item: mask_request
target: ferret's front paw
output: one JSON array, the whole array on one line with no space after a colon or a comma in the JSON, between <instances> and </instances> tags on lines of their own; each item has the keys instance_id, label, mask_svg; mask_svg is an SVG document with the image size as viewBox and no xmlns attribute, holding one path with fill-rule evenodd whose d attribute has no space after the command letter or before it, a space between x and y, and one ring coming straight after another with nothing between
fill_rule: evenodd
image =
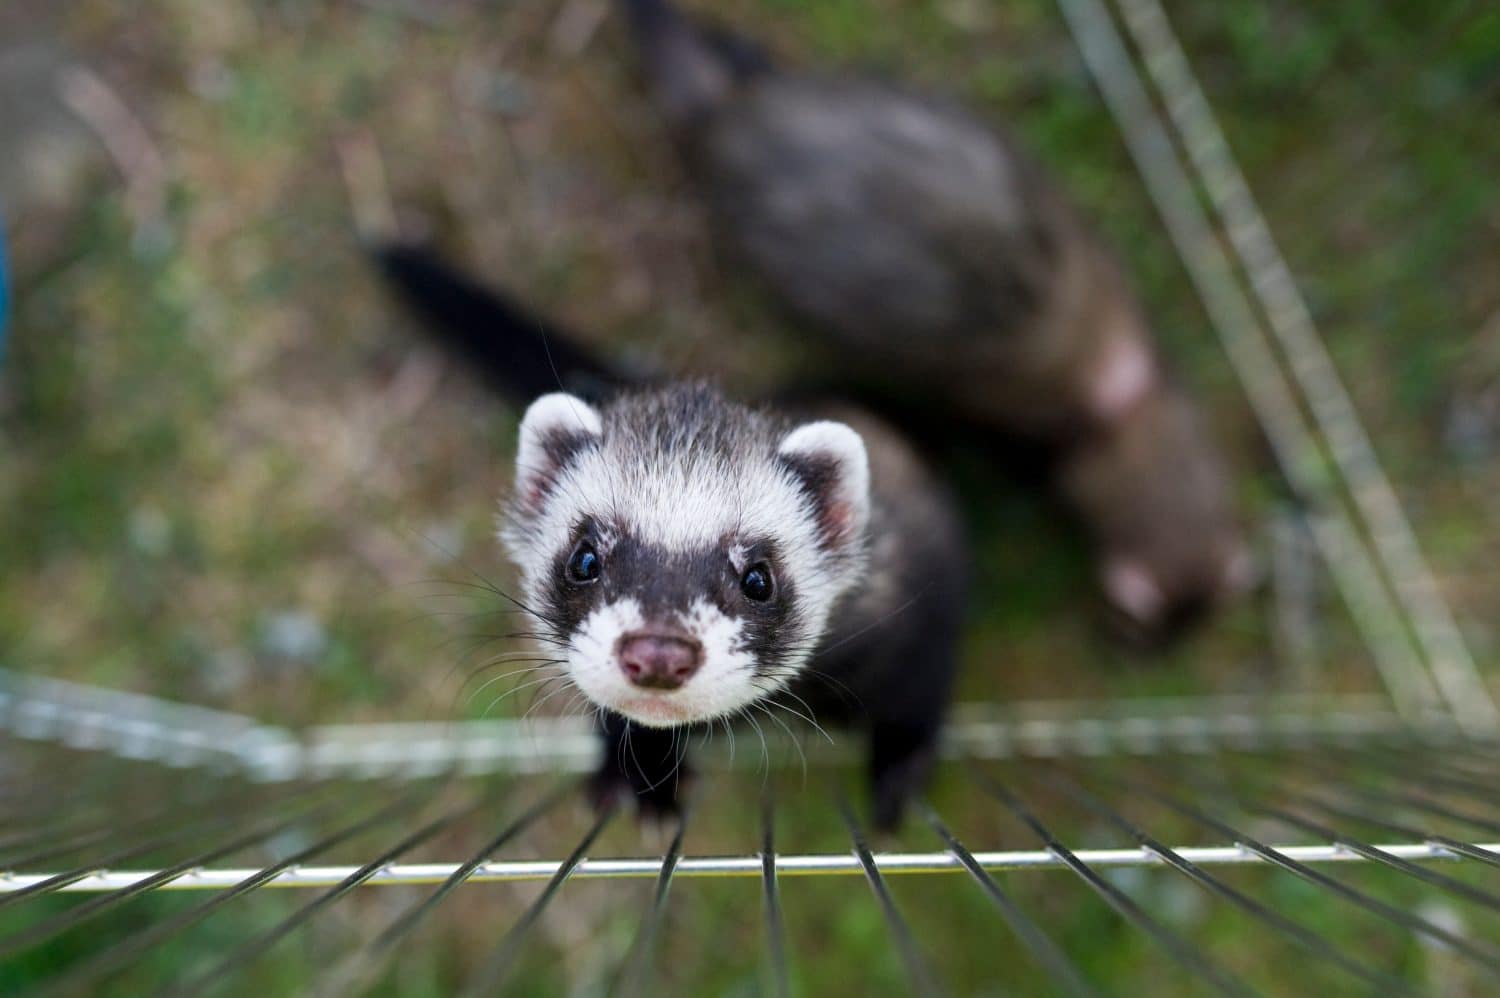
<instances>
[{"instance_id":1,"label":"ferret's front paw","mask_svg":"<svg viewBox=\"0 0 1500 998\"><path fill-rule=\"evenodd\" d=\"M875 830L881 833L893 833L899 830L910 802L919 788L912 785L909 780L893 776L877 782L873 787L873 819Z\"/></svg>"},{"instance_id":2,"label":"ferret's front paw","mask_svg":"<svg viewBox=\"0 0 1500 998\"><path fill-rule=\"evenodd\" d=\"M924 791L936 753L931 744L922 744L894 757L877 751L872 774L873 821L877 832L892 833L899 829L910 802Z\"/></svg>"}]
</instances>

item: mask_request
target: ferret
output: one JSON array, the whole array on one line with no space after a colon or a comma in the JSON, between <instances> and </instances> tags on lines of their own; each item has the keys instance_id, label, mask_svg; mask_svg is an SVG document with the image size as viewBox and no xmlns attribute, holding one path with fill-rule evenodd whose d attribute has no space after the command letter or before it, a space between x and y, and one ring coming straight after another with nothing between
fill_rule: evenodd
<instances>
[{"instance_id":1,"label":"ferret","mask_svg":"<svg viewBox=\"0 0 1500 998\"><path fill-rule=\"evenodd\" d=\"M396 292L450 348L461 354L513 403L528 403L519 431L513 493L506 504L500 537L519 571L522 599L546 646L557 651L568 679L600 708L605 752L593 786L600 801L629 795L647 810L672 810L677 802L683 731L766 711L861 723L870 729L869 770L877 825L892 828L927 774L951 691L967 583L967 549L957 511L945 488L902 437L865 412L833 402L803 407L748 406L699 381L646 384L589 355L559 327L460 274L425 250L391 245L376 255Z\"/></svg>"},{"instance_id":2,"label":"ferret","mask_svg":"<svg viewBox=\"0 0 1500 998\"><path fill-rule=\"evenodd\" d=\"M1102 591L1116 610L1144 635L1166 633L1246 585L1250 569L1223 463L1189 398L1165 372L1144 316L1111 252L1033 159L956 104L884 81L781 70L760 47L716 28L699 26L665 0L623 0L654 101L671 128L703 199L716 236L803 324L828 335L844 362L910 394L913 389L983 427L1043 442L1056 455L1060 491L1098 542Z\"/></svg>"}]
</instances>

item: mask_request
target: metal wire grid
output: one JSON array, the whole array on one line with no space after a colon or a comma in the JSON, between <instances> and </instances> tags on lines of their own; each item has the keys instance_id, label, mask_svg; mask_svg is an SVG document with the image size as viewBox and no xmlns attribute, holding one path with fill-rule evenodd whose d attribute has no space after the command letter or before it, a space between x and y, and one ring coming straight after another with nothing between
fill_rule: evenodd
<instances>
[{"instance_id":1,"label":"metal wire grid","mask_svg":"<svg viewBox=\"0 0 1500 998\"><path fill-rule=\"evenodd\" d=\"M1449 952L1480 979L1500 975L1495 927L1416 911L1324 868L1374 867L1462 903L1466 914L1500 912L1500 897L1471 873L1500 865L1494 735L1499 716L1271 236L1157 0L1119 0L1120 14L1166 113L1161 115L1104 0L1059 0L1068 24L1111 109L1289 482L1310 511L1314 537L1370 649L1395 711L1362 699L1161 703L1151 710L1048 708L973 713L954 726L946 751L972 791L986 795L1034 839L1029 847L973 851L928 804L919 810L933 850L874 852L847 803L838 805L847 851L778 853L774 798L763 800L759 852L735 856L686 855L687 823L660 857L601 858L589 855L613 817L600 814L563 859L497 858L550 820L571 794L555 789L490 793L455 773L581 771L594 763L593 736L573 721L542 722L523 731L499 722L477 725L328 727L295 736L251 719L45 681L0 681L0 718L14 735L215 774L195 795L177 786L158 809L121 824L116 815L37 810L36 801L56 801L55 749L7 797L0 857L0 914L37 907L47 895L87 896L0 936L0 964L155 891L208 891L207 898L93 951L46 985L62 993L94 986L235 902L272 887L304 887L312 898L172 987L188 993L246 967L362 885L433 885L389 925L328 966L319 989L334 994L368 985L418 926L448 909L459 885L532 880L545 885L467 982L471 993L487 993L512 974L527 938L569 880L654 878L648 909L619 979L620 991L639 992L651 981L653 937L676 880L703 877L757 878L762 886L769 987L787 994L789 962L780 880L811 875L864 876L914 991L942 988L917 926L908 925L890 881L905 873L957 873L974 882L1053 987L1074 994L1097 988L996 871L1066 869L1121 918L1153 941L1201 987L1240 995L1251 990L1244 976L1110 876L1123 868L1168 869L1326 968L1386 993L1412 990L1377 953L1352 951L1236 884L1236 867L1273 867L1371 919ZM465 862L411 862L411 855L461 828L498 828ZM1058 800L1128 843L1106 848L1069 847ZM313 865L351 842L379 833L387 844L363 863ZM1175 820L1174 832L1216 840L1173 847L1148 831L1140 809ZM351 777L394 787L374 805ZM28 757L27 745L10 741L0 762ZM254 866L228 862L255 852L274 856ZM1144 754L1157 765L1131 772L1129 760ZM298 830L299 848L276 848ZM1281 756L1227 754L1293 750ZM994 760L1029 759L1021 769ZM1200 183L1213 214L1196 198Z\"/></svg>"},{"instance_id":2,"label":"metal wire grid","mask_svg":"<svg viewBox=\"0 0 1500 998\"><path fill-rule=\"evenodd\" d=\"M1479 980L1500 976L1500 897L1493 868L1500 867L1500 793L1492 778L1500 747L1449 736L1419 742L1400 734L1322 739L1291 753L1207 752L1142 758L1090 757L952 762L943 783L989 798L996 821L984 833L1010 847L978 850L929 804L920 805L908 838L928 842L926 850L875 851L843 797L836 769L814 771L805 788L779 788L762 799L760 851L723 857L686 854L699 818L687 817L659 857L599 856L593 849L614 815L604 812L573 839L564 859L507 858L532 848L558 853L559 815L576 802L568 784L541 777L362 782L338 780L260 784L223 775L218 779L12 741L0 743L12 772L0 830L0 868L43 871L0 875L0 913L42 911L0 936L0 965L69 933L87 935L90 924L153 891L191 891L202 896L159 920L146 919L58 971L43 989L58 994L94 988L130 971L144 955L263 890L301 887L290 909L199 965L152 985L186 993L229 980L361 886L424 886L339 952L326 953L317 991L336 994L361 989L378 979L421 925L442 920L461 886L534 880L544 886L517 915L509 895L493 918L501 934L467 980L470 993L488 993L509 980L537 923L573 880L654 880L636 941L620 966L620 986L644 987L653 976L652 935L679 880L734 877L761 882L769 982L784 990L799 950L783 929L782 882L809 876L864 876L914 992L940 992L942 978L928 953L931 926L907 923L895 883L907 874L959 874L989 901L997 918L1058 990L1087 994L1096 988L1047 928L1047 915L1018 900L1020 882L1001 871L1065 870L1202 986L1225 993L1248 994L1254 987L1187 926L1159 910L1161 893L1117 879L1124 867L1182 877L1251 927L1301 950L1335 980L1358 980L1392 994L1412 989L1393 974L1401 947L1360 952L1339 944L1233 874L1238 867L1268 867L1342 903L1354 917L1439 947ZM788 855L776 850L777 811L828 810L834 800L846 850ZM106 810L36 807L59 780L88 789L107 781L142 803L127 822ZM1378 868L1446 899L1455 915L1440 916L1336 872L1353 866ZM463 862L415 862L419 850L456 841L470 842ZM46 895L82 895L74 905L40 908ZM1103 848L1073 845L1081 834L1110 843ZM335 862L353 844L365 862ZM740 789L752 797L762 789L753 779Z\"/></svg>"},{"instance_id":3,"label":"metal wire grid","mask_svg":"<svg viewBox=\"0 0 1500 998\"><path fill-rule=\"evenodd\" d=\"M1308 509L1313 536L1365 640L1398 711L1413 720L1445 708L1473 733L1494 734L1500 713L1431 574L1408 521L1316 328L1306 305L1158 0L1118 0L1118 7L1167 115L1163 120L1104 0L1059 0L1061 8L1086 63L1119 126L1131 154L1290 486ZM1212 218L1197 199L1200 188L1208 197ZM1234 265L1242 266L1249 290Z\"/></svg>"},{"instance_id":4,"label":"metal wire grid","mask_svg":"<svg viewBox=\"0 0 1500 998\"><path fill-rule=\"evenodd\" d=\"M1382 922L1455 953L1472 975L1500 974L1500 953L1478 925L1462 930L1322 871L1324 866L1379 866L1484 910L1500 910L1500 894L1430 866L1500 867L1500 794L1489 777L1500 751L1447 722L1414 729L1376 697L1209 698L1089 704L971 705L958 711L944 750L965 789L1019 820L1003 848L974 848L925 802L914 822L928 833L924 848L875 851L826 768L779 798L786 813L826 812L834 799L847 848L787 853L776 848L777 798L763 798L758 852L696 856L684 850L699 819L682 823L661 856L598 854L593 847L614 816L601 815L583 830L559 817L575 795L541 774L581 771L594 761L592 734L571 719L545 720L543 734L517 722L329 727L295 735L241 717L51 680L0 675L0 760L9 769L0 819L1 926L0 965L18 959L154 893L207 895L59 968L45 993L86 992L132 972L149 954L273 888L300 888L301 899L252 936L152 987L189 994L253 971L258 960L364 886L426 888L344 950L327 954L317 992L350 994L378 981L424 924L449 924L457 888L534 881L543 891L516 916L507 897L495 920L513 918L498 945L472 969L467 991L487 994L512 979L537 925L570 881L655 880L638 937L620 968L619 991L639 993L655 975L652 938L675 882L708 877L760 880L769 986L785 994L796 955L783 926L781 881L812 876L864 876L913 990L931 994L944 988L918 925L908 924L891 881L913 874L959 873L972 882L1057 991L1089 994L1095 987L1001 872L1065 870L1202 984L1238 994L1250 988L1198 942L1112 878L1129 869L1171 869L1244 917L1344 975L1399 993L1389 962L1339 946L1233 880L1236 868L1273 867ZM422 849L452 856L460 832L467 860L427 861ZM1097 848L1066 844L1111 833L1115 841ZM70 907L41 908L48 896L81 898ZM760 774L748 769L738 780L752 797ZM499 783L462 777L463 772L503 774ZM703 764L724 768L728 759L699 751ZM128 820L107 804L134 801ZM216 751L200 751L218 731Z\"/></svg>"},{"instance_id":5,"label":"metal wire grid","mask_svg":"<svg viewBox=\"0 0 1500 998\"><path fill-rule=\"evenodd\" d=\"M450 773L585 773L597 764L599 740L588 719L576 716L431 723L419 722L317 726L297 732L240 715L104 688L0 670L0 730L14 737L172 767L229 771L259 783L331 779L413 779ZM1334 696L1309 695L1160 697L1115 701L1034 701L1010 705L975 703L957 705L941 745L945 757L993 759L1019 757L1142 755L1207 752L1226 747L1249 751L1305 746L1340 740L1421 735L1430 739L1455 739L1462 731L1442 715L1416 727L1391 710L1384 696L1345 694ZM698 754L717 768L759 766L762 757L727 753L724 745L710 746ZM850 761L844 745L809 745L821 762Z\"/></svg>"}]
</instances>

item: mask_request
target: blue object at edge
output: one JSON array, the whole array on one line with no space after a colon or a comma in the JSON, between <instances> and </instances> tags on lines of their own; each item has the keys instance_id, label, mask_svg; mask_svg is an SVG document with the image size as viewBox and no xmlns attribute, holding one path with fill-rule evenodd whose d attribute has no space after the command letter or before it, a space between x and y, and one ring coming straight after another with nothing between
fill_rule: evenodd
<instances>
[{"instance_id":1,"label":"blue object at edge","mask_svg":"<svg viewBox=\"0 0 1500 998\"><path fill-rule=\"evenodd\" d=\"M6 334L9 306L8 280L5 251L4 230L3 224L0 224L0 365L4 362Z\"/></svg>"}]
</instances>

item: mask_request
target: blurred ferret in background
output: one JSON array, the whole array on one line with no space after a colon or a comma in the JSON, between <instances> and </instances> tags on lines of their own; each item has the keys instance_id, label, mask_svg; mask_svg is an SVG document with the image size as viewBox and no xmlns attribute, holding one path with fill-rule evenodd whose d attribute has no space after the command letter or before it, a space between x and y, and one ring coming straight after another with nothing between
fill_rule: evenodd
<instances>
[{"instance_id":1,"label":"blurred ferret in background","mask_svg":"<svg viewBox=\"0 0 1500 998\"><path fill-rule=\"evenodd\" d=\"M781 69L756 44L692 20L664 0L623 0L655 103L669 123L704 200L717 238L756 273L793 314L827 335L872 382L894 382L990 429L1042 442L1055 454L1059 491L1098 543L1101 589L1127 635L1142 640L1165 639L1249 585L1252 567L1234 507L1227 468L1201 426L1201 415L1164 367L1145 318L1113 254L1037 164L1010 140L951 103L883 81Z\"/></svg>"}]
</instances>

